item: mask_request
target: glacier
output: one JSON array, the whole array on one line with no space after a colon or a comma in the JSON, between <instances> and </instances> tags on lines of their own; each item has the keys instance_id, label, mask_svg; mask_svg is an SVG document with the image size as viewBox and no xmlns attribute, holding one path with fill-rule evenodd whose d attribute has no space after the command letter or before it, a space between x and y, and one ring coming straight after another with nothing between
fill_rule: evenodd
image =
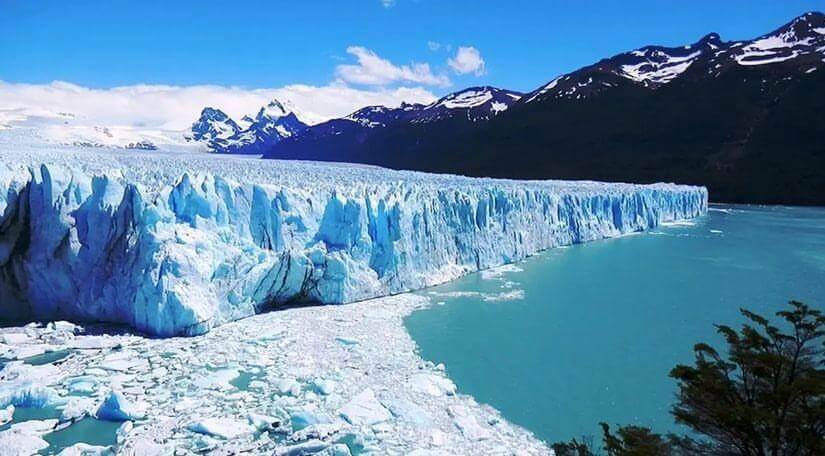
<instances>
[{"instance_id":1,"label":"glacier","mask_svg":"<svg viewBox=\"0 0 825 456\"><path fill-rule=\"evenodd\" d=\"M200 335L220 324L293 303L341 304L425 288L477 271L517 261L546 249L642 231L669 222L697 217L707 212L707 190L703 187L662 184L642 185L577 181L515 181L417 173L353 165L249 159L197 153L95 149L35 145L0 137L0 319L8 321L61 320L121 323L154 336Z\"/></svg>"}]
</instances>

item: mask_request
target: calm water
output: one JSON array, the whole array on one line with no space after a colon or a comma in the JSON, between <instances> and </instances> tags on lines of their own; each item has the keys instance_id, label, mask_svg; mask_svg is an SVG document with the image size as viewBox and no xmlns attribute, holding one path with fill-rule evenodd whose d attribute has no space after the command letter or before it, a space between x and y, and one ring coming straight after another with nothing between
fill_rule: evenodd
<instances>
[{"instance_id":1,"label":"calm water","mask_svg":"<svg viewBox=\"0 0 825 456\"><path fill-rule=\"evenodd\" d=\"M461 391L498 408L509 420L526 427L550 442L588 435L599 436L598 422L646 425L660 431L677 430L668 413L676 389L667 372L678 362L691 362L693 345L700 340L720 344L713 323L737 324L742 321L738 311L741 306L770 316L790 299L802 300L821 309L825 303L825 208L714 206L706 217L693 221L692 225L663 227L648 233L549 251L517 265L521 270L499 274L476 274L424 292L440 304L413 314L405 321L424 358L443 363Z\"/></svg>"}]
</instances>

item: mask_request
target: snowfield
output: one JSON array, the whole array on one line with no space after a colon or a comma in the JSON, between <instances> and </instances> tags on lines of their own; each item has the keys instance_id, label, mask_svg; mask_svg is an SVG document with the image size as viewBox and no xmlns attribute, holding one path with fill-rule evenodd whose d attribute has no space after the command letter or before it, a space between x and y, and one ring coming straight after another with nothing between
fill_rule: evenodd
<instances>
[{"instance_id":1,"label":"snowfield","mask_svg":"<svg viewBox=\"0 0 825 456\"><path fill-rule=\"evenodd\" d=\"M122 150L43 145L6 132L0 136L0 310L3 320L47 320L100 321L125 324L152 335L166 336L203 334L218 325L292 302L337 304L369 299L432 286L472 272L516 261L548 248L616 236L702 215L708 208L705 188L667 184L643 185L553 181L513 181L424 174L348 165L247 159L196 153Z\"/></svg>"}]
</instances>

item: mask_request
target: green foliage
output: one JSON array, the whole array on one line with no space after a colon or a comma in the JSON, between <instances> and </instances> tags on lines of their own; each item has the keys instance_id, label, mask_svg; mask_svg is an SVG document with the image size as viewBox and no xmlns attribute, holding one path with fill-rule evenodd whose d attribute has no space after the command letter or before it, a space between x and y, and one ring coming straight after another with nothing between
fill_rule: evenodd
<instances>
[{"instance_id":1,"label":"green foliage","mask_svg":"<svg viewBox=\"0 0 825 456\"><path fill-rule=\"evenodd\" d=\"M725 337L729 353L725 358L707 344L695 345L695 366L677 365L670 374L678 383L678 400L672 411L676 421L689 427L704 438L700 443L687 437L679 440L680 447L695 453L755 455L825 455L825 360L822 340L825 333L825 319L821 312L793 300L788 311L777 312L791 330L786 333L763 317L743 309L742 313L749 321L738 332L727 326L717 326L719 333Z\"/></svg>"},{"instance_id":2,"label":"green foliage","mask_svg":"<svg viewBox=\"0 0 825 456\"><path fill-rule=\"evenodd\" d=\"M575 438L568 442L558 442L552 445L551 446L556 456L594 456L595 454L592 449L592 445L585 439L579 441Z\"/></svg>"},{"instance_id":3,"label":"green foliage","mask_svg":"<svg viewBox=\"0 0 825 456\"><path fill-rule=\"evenodd\" d=\"M650 429L637 426L625 426L618 429L616 435L611 434L610 429L608 424L603 422L599 424L603 430L603 442L605 450L608 456L667 456L673 453L670 443L660 435L653 433Z\"/></svg>"},{"instance_id":4,"label":"green foliage","mask_svg":"<svg viewBox=\"0 0 825 456\"><path fill-rule=\"evenodd\" d=\"M726 326L717 326L718 332L727 340L727 355L723 356L709 344L701 343L695 345L695 362L693 366L678 365L669 373L678 383L677 401L671 412L678 423L688 426L699 437L669 435L664 437L644 427L632 426L620 427L614 435L607 424L600 422L603 432L603 448L608 456L738 455L751 456L825 456L825 324L823 313L800 302L790 301L790 309L776 313L788 328L785 332L765 318L747 310L740 310L749 322L738 331ZM557 456L592 456L596 454L590 446L574 441L552 445Z\"/></svg>"}]
</instances>

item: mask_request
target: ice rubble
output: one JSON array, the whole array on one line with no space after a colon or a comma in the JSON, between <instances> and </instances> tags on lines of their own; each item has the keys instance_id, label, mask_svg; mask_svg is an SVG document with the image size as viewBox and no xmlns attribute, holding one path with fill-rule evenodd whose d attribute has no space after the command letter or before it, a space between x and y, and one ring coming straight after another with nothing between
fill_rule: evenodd
<instances>
[{"instance_id":1,"label":"ice rubble","mask_svg":"<svg viewBox=\"0 0 825 456\"><path fill-rule=\"evenodd\" d=\"M413 290L450 280L464 274L515 261L548 248L645 230L664 222L692 218L707 211L706 189L668 184L641 185L551 181L521 182L391 171L376 168L308 163L216 158L205 154L132 155L117 151L12 147L0 141L0 318L8 320L73 320L123 323L156 336L201 334L220 324L288 302L344 303Z\"/></svg>"},{"instance_id":2,"label":"ice rubble","mask_svg":"<svg viewBox=\"0 0 825 456\"><path fill-rule=\"evenodd\" d=\"M79 421L94 416L117 390L118 403L141 404L142 412L116 429L116 444L93 448L97 451L128 455L161 454L311 454L347 456L353 454L549 454L549 449L528 432L503 420L498 412L457 391L455 385L445 376L444 368L422 360L402 323L407 314L430 303L426 296L403 294L345 306L312 306L265 313L218 327L208 333L188 338L144 338L92 326L75 330L64 326L30 324L23 328L0 328L0 335L24 332L28 338L13 347L0 344L0 357L11 358L15 347L60 340L55 349L69 349L82 345L92 348L74 349L68 357L44 366L30 366L18 359L9 361L0 371L0 383L20 384L34 380L51 391L49 405L63 412L58 419L12 422L9 428L0 427L0 454L43 450L51 455L63 449L48 436L57 431L80 438L73 430ZM249 382L232 381L219 388L203 388L200 380L213 374L224 377L226 372L237 372ZM119 371L102 367L113 358L129 361ZM88 391L81 395L73 391L72 385L94 379ZM63 450L68 454L77 454L93 442L83 442ZM336 340L344 336L359 340L359 344L343 345Z\"/></svg>"}]
</instances>

